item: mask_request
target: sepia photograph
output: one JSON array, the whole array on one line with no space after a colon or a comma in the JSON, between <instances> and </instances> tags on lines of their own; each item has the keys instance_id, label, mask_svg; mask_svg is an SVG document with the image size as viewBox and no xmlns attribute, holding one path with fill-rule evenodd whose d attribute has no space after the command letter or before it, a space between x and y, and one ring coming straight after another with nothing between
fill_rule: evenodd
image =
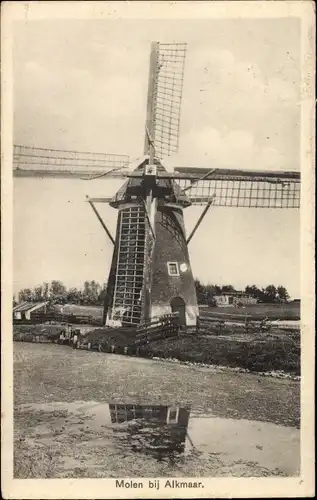
<instances>
[{"instance_id":1,"label":"sepia photograph","mask_svg":"<svg viewBox=\"0 0 317 500\"><path fill-rule=\"evenodd\" d=\"M73 16L36 16L36 6L29 2L21 15L11 22L12 124L11 166L12 202L12 247L11 306L13 374L13 480L112 479L112 498L190 496L197 498L207 495L207 478L301 479L303 473L301 457L301 401L304 292L302 259L303 203L303 22L298 15L278 15L193 17L76 16L76 5L74 1ZM306 341L314 334L305 323ZM106 7L118 7L116 2L99 2ZM210 4L233 4L239 2L202 2Z\"/></svg>"}]
</instances>

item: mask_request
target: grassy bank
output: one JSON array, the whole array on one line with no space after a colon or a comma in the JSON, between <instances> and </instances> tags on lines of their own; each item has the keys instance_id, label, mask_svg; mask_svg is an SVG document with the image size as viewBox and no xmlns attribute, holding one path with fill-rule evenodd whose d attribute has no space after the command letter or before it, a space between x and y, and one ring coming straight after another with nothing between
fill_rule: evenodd
<instances>
[{"instance_id":1,"label":"grassy bank","mask_svg":"<svg viewBox=\"0 0 317 500\"><path fill-rule=\"evenodd\" d=\"M276 330L274 334L250 334L240 333L232 328L229 334L215 335L180 335L179 337L159 340L142 346L137 349L134 345L134 336L118 332L114 335L112 330L98 329L87 334L82 342L87 345L89 341L93 349L100 349L105 352L111 352L114 345L114 353L123 354L125 346L129 346L127 354L148 358L156 357L163 358L173 358L182 361L247 369L254 372L282 371L296 375L300 375L300 331L294 331L286 333ZM58 338L58 331L45 331L52 329L52 324L45 328L41 325L15 328L14 339L29 342L35 341L36 335L45 336L48 342Z\"/></svg>"},{"instance_id":2,"label":"grassy bank","mask_svg":"<svg viewBox=\"0 0 317 500\"><path fill-rule=\"evenodd\" d=\"M168 339L143 346L140 350L140 355L147 357L174 358L179 360L224 366L244 368L254 372L279 371L284 371L296 375L300 375L300 344L299 335L291 335L288 337L284 336L271 338L255 339L251 341L237 341L232 338L228 339L213 337L202 337L186 336L175 339Z\"/></svg>"}]
</instances>

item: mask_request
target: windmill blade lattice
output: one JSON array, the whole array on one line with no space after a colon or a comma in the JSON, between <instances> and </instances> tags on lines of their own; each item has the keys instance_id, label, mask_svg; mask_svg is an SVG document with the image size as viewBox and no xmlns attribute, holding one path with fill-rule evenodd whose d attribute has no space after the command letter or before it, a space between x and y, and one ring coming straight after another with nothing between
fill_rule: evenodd
<instances>
[{"instance_id":1,"label":"windmill blade lattice","mask_svg":"<svg viewBox=\"0 0 317 500\"><path fill-rule=\"evenodd\" d=\"M184 75L184 69L187 43L154 43L152 46L152 55L151 60L150 75L153 74L153 81L149 88L150 117L147 123L148 131L154 144L154 153L156 157L161 158L177 152L179 143L179 132L181 105ZM150 143L146 141L145 154L150 154L151 150Z\"/></svg>"},{"instance_id":2,"label":"windmill blade lattice","mask_svg":"<svg viewBox=\"0 0 317 500\"><path fill-rule=\"evenodd\" d=\"M59 150L43 148L38 148L20 145L13 145L13 168L20 170L34 172L40 171L56 173L56 172L65 173L81 173L100 174L115 169L117 174L122 176L125 167L129 162L129 156L124 155L74 151L68 150ZM120 167L122 167L122 174Z\"/></svg>"},{"instance_id":3,"label":"windmill blade lattice","mask_svg":"<svg viewBox=\"0 0 317 500\"><path fill-rule=\"evenodd\" d=\"M180 172L180 177L177 181L182 189L185 189L193 205L203 205L208 203L213 198L213 206L232 207L265 208L300 208L300 174L297 172L265 172L230 170L215 169L208 177L203 180L199 180L202 176L203 171L208 172L208 169L198 169L200 174L194 173L195 169L188 169L184 168L175 170Z\"/></svg>"}]
</instances>

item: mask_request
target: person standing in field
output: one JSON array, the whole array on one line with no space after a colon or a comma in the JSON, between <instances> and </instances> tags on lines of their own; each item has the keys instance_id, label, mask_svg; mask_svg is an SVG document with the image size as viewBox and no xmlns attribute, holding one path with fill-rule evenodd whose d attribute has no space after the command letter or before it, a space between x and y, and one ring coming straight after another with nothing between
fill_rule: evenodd
<instances>
[{"instance_id":1,"label":"person standing in field","mask_svg":"<svg viewBox=\"0 0 317 500\"><path fill-rule=\"evenodd\" d=\"M73 349L76 349L77 348L78 338L77 332L75 332L73 338Z\"/></svg>"},{"instance_id":2,"label":"person standing in field","mask_svg":"<svg viewBox=\"0 0 317 500\"><path fill-rule=\"evenodd\" d=\"M247 334L249 331L249 329L251 325L251 319L246 313L245 320L245 330Z\"/></svg>"}]
</instances>

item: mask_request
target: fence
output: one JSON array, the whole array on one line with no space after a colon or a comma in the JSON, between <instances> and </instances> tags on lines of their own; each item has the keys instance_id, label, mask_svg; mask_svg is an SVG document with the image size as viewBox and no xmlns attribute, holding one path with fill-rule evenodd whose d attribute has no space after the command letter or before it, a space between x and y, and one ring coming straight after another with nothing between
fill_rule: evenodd
<instances>
[{"instance_id":1,"label":"fence","mask_svg":"<svg viewBox=\"0 0 317 500\"><path fill-rule=\"evenodd\" d=\"M225 319L216 313L204 313L203 309L200 313L197 327L185 327L184 332L188 333L211 334L219 334L263 332L269 330L273 326L269 322L251 321L249 317L242 319L229 318ZM172 313L166 315L154 318L147 322L142 324L137 327L137 338L139 343L144 343L175 335L179 331L184 331L177 325L177 313ZM72 313L68 314L54 311L45 312L37 312L31 313L31 319L13 319L13 325L34 325L52 322L76 324L81 325L85 324L98 327L102 327L102 320L91 315L77 314Z\"/></svg>"},{"instance_id":2,"label":"fence","mask_svg":"<svg viewBox=\"0 0 317 500\"><path fill-rule=\"evenodd\" d=\"M88 333L83 340L80 347L85 348L90 344L91 349L97 348L101 351L116 352L120 352L125 349L129 349L129 352L134 352L137 348L150 342L179 335L178 314L170 314L164 316L153 318L150 321L143 323L137 327L107 327L99 328Z\"/></svg>"},{"instance_id":3,"label":"fence","mask_svg":"<svg viewBox=\"0 0 317 500\"><path fill-rule=\"evenodd\" d=\"M155 318L153 318L149 321L144 323L137 328L137 333L135 343L136 347L142 345L152 341L158 340L169 337L177 336L180 329L178 319L178 313L172 313L166 315Z\"/></svg>"},{"instance_id":4,"label":"fence","mask_svg":"<svg viewBox=\"0 0 317 500\"><path fill-rule=\"evenodd\" d=\"M254 321L256 320L251 321L250 317L246 317L244 321L228 319L226 321L218 316L202 315L199 318L199 322L197 330L199 334L214 335L216 334L221 335L239 333L262 333L270 331L272 327L271 323L268 321Z\"/></svg>"}]
</instances>

